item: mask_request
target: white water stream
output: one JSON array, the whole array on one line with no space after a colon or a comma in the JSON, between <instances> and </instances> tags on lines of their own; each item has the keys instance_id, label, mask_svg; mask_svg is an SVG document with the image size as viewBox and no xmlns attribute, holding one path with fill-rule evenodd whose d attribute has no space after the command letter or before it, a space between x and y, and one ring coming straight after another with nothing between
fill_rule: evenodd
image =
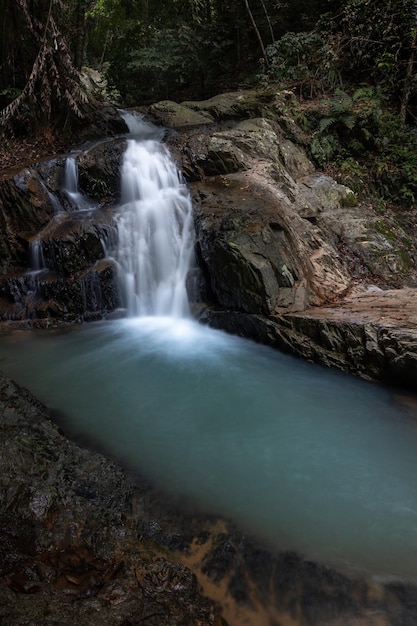
<instances>
[{"instance_id":1,"label":"white water stream","mask_svg":"<svg viewBox=\"0 0 417 626\"><path fill-rule=\"evenodd\" d=\"M165 315L181 318L189 313L186 279L193 248L193 229L191 200L188 190L166 148L158 139L147 138L152 128L136 117L125 115L126 120L138 138L129 140L122 167L122 207L117 220L119 241L116 256L119 266L122 299L129 315Z\"/></svg>"},{"instance_id":2,"label":"white water stream","mask_svg":"<svg viewBox=\"0 0 417 626\"><path fill-rule=\"evenodd\" d=\"M80 192L78 183L79 177L77 160L73 157L68 157L65 162L64 185L64 192L67 196L74 210L82 211L91 210L94 205L91 200L90 200Z\"/></svg>"},{"instance_id":3,"label":"white water stream","mask_svg":"<svg viewBox=\"0 0 417 626\"><path fill-rule=\"evenodd\" d=\"M187 314L184 280L192 246L189 195L170 158L150 130L146 138L129 143L123 169L123 200L118 223L120 238L117 254L129 318L83 326L68 334L44 333L3 337L0 346L0 366L49 405L64 413L66 428L78 435L88 436L123 462L138 469L165 490L210 513L226 515L276 547L301 551L307 556L348 571L417 582L417 401L409 396L399 396L380 387L300 361L252 342L201 326L181 315Z\"/></svg>"}]
</instances>

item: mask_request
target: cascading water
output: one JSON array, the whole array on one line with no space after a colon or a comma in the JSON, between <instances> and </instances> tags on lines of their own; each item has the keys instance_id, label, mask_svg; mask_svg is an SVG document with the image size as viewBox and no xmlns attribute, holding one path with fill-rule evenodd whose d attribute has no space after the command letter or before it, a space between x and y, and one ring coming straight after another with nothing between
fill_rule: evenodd
<instances>
[{"instance_id":1,"label":"cascading water","mask_svg":"<svg viewBox=\"0 0 417 626\"><path fill-rule=\"evenodd\" d=\"M37 273L46 269L46 265L43 250L42 241L40 237L38 237L29 243L29 254L32 272L36 272Z\"/></svg>"},{"instance_id":2,"label":"cascading water","mask_svg":"<svg viewBox=\"0 0 417 626\"><path fill-rule=\"evenodd\" d=\"M45 260L41 236L39 236L29 242L29 258L30 268L20 279L15 281L14 298L16 302L25 302L28 316L31 316L31 300L36 297L39 290L39 279L47 271L47 265Z\"/></svg>"},{"instance_id":3,"label":"cascading water","mask_svg":"<svg viewBox=\"0 0 417 626\"><path fill-rule=\"evenodd\" d=\"M91 209L91 202L79 191L78 178L78 167L76 159L72 157L68 157L65 162L64 191L75 210L86 210Z\"/></svg>"},{"instance_id":4,"label":"cascading water","mask_svg":"<svg viewBox=\"0 0 417 626\"><path fill-rule=\"evenodd\" d=\"M66 159L65 163L64 186L66 193L70 195L78 193L78 170L76 160L71 157Z\"/></svg>"},{"instance_id":5,"label":"cascading water","mask_svg":"<svg viewBox=\"0 0 417 626\"><path fill-rule=\"evenodd\" d=\"M183 317L189 313L186 279L193 248L193 228L191 199L185 184L166 148L160 143L161 131L130 115L125 117L136 137L128 141L122 168L122 207L117 219L118 231L118 243L116 255L119 266L122 300L129 316L164 316Z\"/></svg>"},{"instance_id":6,"label":"cascading water","mask_svg":"<svg viewBox=\"0 0 417 626\"><path fill-rule=\"evenodd\" d=\"M28 269L21 278L12 277L10 290L15 303L21 304L18 313L25 309L25 315L36 318L40 312L44 316L57 281L66 280L68 262L71 266L73 254L63 251L67 242L62 245L62 234L67 224L67 234L71 231L75 224L80 225L77 234L79 241L83 242L83 234L87 232L101 244L102 252L95 263L80 243L78 253L84 262L79 265L76 274L71 280L71 287L77 315L81 315L86 319L96 318L106 311L110 299L111 303L109 308L113 308L116 298L113 293L113 284L109 290L109 299L103 296L103 280L98 267L101 260L108 256L109 249L115 245L115 227L94 200L85 196L79 188L77 159L73 156L65 159L63 192L68 200L62 204L48 189L47 185L40 179L40 183L54 210L53 217L28 244ZM76 241L75 236L70 246ZM94 230L90 227L93 222Z\"/></svg>"}]
</instances>

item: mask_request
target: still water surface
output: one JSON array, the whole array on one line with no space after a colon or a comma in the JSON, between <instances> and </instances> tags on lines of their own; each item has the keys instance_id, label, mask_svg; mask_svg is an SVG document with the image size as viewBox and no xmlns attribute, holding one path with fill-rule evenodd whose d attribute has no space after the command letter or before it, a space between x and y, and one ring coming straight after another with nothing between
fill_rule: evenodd
<instances>
[{"instance_id":1,"label":"still water surface","mask_svg":"<svg viewBox=\"0 0 417 626\"><path fill-rule=\"evenodd\" d=\"M103 448L136 468L164 489L184 497L208 512L225 515L278 548L294 549L320 561L353 572L391 578L398 577L417 582L417 408L389 390L300 361L263 346L191 322L156 316L91 324L65 333L20 334L2 338L0 345L0 367L35 394L49 406L66 414L67 424L74 434L90 436Z\"/></svg>"}]
</instances>

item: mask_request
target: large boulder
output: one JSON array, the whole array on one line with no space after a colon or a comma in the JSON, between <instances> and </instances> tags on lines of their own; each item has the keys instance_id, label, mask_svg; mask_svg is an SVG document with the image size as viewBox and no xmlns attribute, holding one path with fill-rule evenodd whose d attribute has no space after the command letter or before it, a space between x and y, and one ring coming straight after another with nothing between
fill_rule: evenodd
<instances>
[{"instance_id":1,"label":"large boulder","mask_svg":"<svg viewBox=\"0 0 417 626\"><path fill-rule=\"evenodd\" d=\"M344 294L350 286L350 276L328 237L308 218L319 211L340 209L354 193L327 177L319 188L319 199L311 192L312 199L305 190L310 190L309 180L314 176L314 168L303 148L289 139L286 127L280 126L276 118L271 120L258 117L236 123L210 133L187 131L169 140L190 181L195 207L195 217L199 254L204 264L215 300L222 306L254 313L271 313L282 309L302 310L308 306L324 303ZM231 100L237 96L230 94L226 101L233 111Z\"/></svg>"},{"instance_id":2,"label":"large boulder","mask_svg":"<svg viewBox=\"0 0 417 626\"><path fill-rule=\"evenodd\" d=\"M215 297L222 306L254 311L271 311L282 306L300 308L332 301L360 283L366 288L370 283L385 288L417 285L417 247L413 238L393 214L380 215L369 203L359 203L354 192L328 176L316 171L305 150L305 136L295 123L290 113L291 96L286 92L281 93L249 91L223 94L206 101L184 103L190 110L211 114L217 123L204 128L186 129L168 137L168 142L191 186L196 208L197 239ZM296 285L301 284L305 295L300 298L300 291L293 289L291 297L282 290L289 289L279 267L288 268L287 280ZM268 242L262 241L253 234L249 239L246 233L248 219L253 232L257 229Z\"/></svg>"},{"instance_id":3,"label":"large boulder","mask_svg":"<svg viewBox=\"0 0 417 626\"><path fill-rule=\"evenodd\" d=\"M321 304L345 293L350 284L350 278L339 259L334 257L332 248L310 223L297 215L286 195L276 187L263 167L251 171L192 185L195 201L197 239L200 253L208 274L212 290L218 303L226 307L253 313L271 313L283 310L302 310L311 305Z\"/></svg>"},{"instance_id":4,"label":"large boulder","mask_svg":"<svg viewBox=\"0 0 417 626\"><path fill-rule=\"evenodd\" d=\"M204 112L198 112L192 109L185 104L179 104L173 101L166 100L154 104L149 107L147 111L148 114L153 120L157 124L169 127L182 127L193 126L203 124L208 124L212 123L214 118L208 113Z\"/></svg>"}]
</instances>

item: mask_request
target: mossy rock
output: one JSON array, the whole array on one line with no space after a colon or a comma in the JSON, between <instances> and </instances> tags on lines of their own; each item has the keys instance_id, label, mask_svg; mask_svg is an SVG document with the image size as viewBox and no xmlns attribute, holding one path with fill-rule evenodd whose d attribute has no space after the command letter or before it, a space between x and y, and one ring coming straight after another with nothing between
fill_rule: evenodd
<instances>
[{"instance_id":1,"label":"mossy rock","mask_svg":"<svg viewBox=\"0 0 417 626\"><path fill-rule=\"evenodd\" d=\"M184 127L205 124L209 124L213 122L213 117L208 113L204 111L198 112L183 104L179 104L172 101L166 100L151 105L148 110L148 114L153 118L156 123L170 127Z\"/></svg>"}]
</instances>

